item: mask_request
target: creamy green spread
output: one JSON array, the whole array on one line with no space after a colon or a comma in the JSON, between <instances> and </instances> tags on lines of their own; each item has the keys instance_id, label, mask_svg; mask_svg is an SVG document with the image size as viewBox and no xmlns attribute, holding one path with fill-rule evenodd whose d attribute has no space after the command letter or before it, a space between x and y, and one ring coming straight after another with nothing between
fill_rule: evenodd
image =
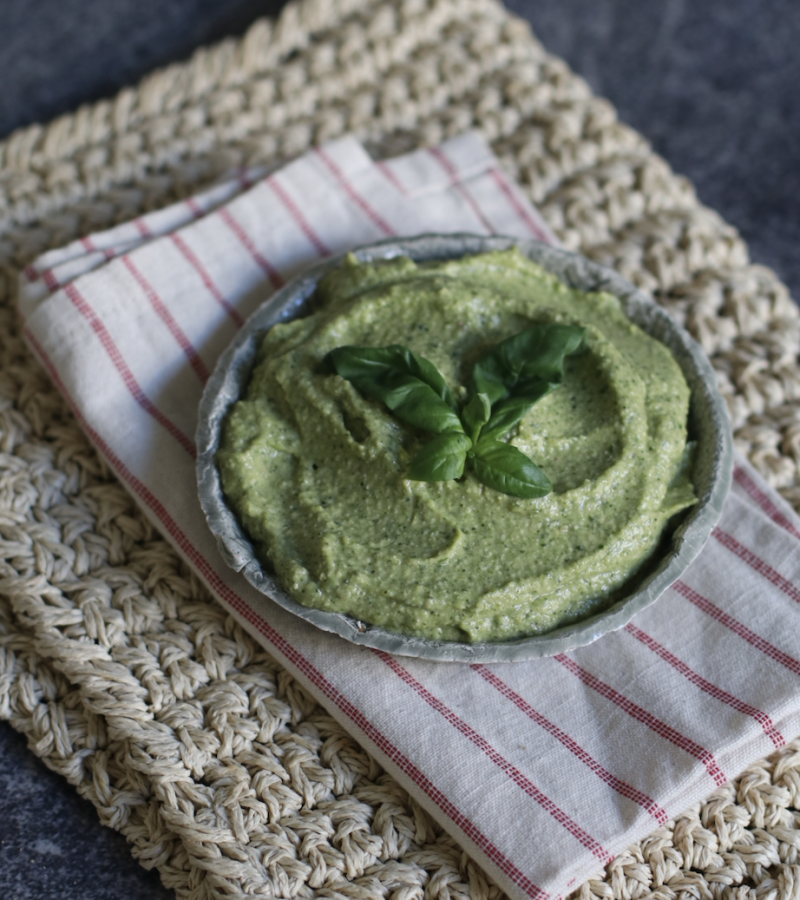
<instances>
[{"instance_id":1,"label":"creamy green spread","mask_svg":"<svg viewBox=\"0 0 800 900\"><path fill-rule=\"evenodd\" d=\"M441 262L416 264L406 257L366 264L352 256L322 279L316 292L317 312L274 327L264 336L247 390L226 419L217 459L225 494L258 551L291 596L305 606L345 613L396 632L440 640L505 640L547 631L607 607L658 549L668 519L696 501L686 468L689 389L670 351L627 319L616 296L572 290L514 249ZM555 489L545 497L524 500L487 488L468 472L461 480L428 483L408 480L409 462L429 438L395 418L384 404L361 396L350 383L322 365L327 354L336 347L403 345L434 363L463 403L472 367L494 344L532 325L552 322L586 326L586 350L567 358L562 385L534 405L507 438L547 473Z\"/></svg>"}]
</instances>

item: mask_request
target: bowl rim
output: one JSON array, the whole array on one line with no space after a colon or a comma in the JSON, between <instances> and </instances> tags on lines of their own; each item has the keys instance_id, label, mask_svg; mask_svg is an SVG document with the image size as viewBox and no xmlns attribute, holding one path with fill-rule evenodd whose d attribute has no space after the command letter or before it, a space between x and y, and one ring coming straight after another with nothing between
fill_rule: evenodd
<instances>
[{"instance_id":1,"label":"bowl rim","mask_svg":"<svg viewBox=\"0 0 800 900\"><path fill-rule=\"evenodd\" d=\"M685 570L698 555L718 521L731 483L733 464L733 444L726 404L719 392L714 371L701 347L660 305L616 272L577 254L530 239L455 233L389 239L364 245L317 262L270 297L249 318L220 358L204 389L199 409L196 468L201 506L225 562L265 596L308 623L360 645L394 654L441 661L474 662L514 661L548 656L574 649L626 625L639 612L654 602ZM515 247L570 287L589 292L608 291L619 298L628 317L671 349L689 382L693 400L710 419L714 438L711 483L682 523L673 532L671 549L635 592L601 612L549 632L508 641L465 643L433 640L395 633L345 614L308 608L294 601L273 576L263 570L249 539L225 501L215 460L222 420L245 386L262 336L272 325L301 315L320 278L343 261L350 252L364 262L406 255L417 261L455 258Z\"/></svg>"}]
</instances>

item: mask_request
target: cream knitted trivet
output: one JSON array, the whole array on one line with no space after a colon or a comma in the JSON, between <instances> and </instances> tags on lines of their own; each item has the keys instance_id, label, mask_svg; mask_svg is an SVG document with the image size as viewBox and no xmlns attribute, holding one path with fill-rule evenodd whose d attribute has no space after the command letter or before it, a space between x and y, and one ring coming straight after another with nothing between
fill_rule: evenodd
<instances>
[{"instance_id":1,"label":"cream knitted trivet","mask_svg":"<svg viewBox=\"0 0 800 900\"><path fill-rule=\"evenodd\" d=\"M476 127L488 137L509 172L527 190L566 245L608 264L653 292L689 327L711 356L731 408L738 446L789 500L800 506L798 311L771 272L748 264L746 248L731 228L698 203L692 191L561 62L547 55L523 26L490 0L343 0L337 3L306 0L288 7L277 24L260 22L240 41L228 42L147 79L141 86L48 125L22 130L0 146L0 552L0 714L27 735L34 751L96 805L103 821L126 834L136 855L182 897L301 896L480 898L500 893L438 827L205 593L106 470L19 336L12 298L18 271L45 249L185 195L238 164L286 159L312 144L352 131L384 156ZM800 897L800 747L795 742L622 855L578 893L603 898L660 897ZM139 715L145 696L156 718Z\"/></svg>"}]
</instances>

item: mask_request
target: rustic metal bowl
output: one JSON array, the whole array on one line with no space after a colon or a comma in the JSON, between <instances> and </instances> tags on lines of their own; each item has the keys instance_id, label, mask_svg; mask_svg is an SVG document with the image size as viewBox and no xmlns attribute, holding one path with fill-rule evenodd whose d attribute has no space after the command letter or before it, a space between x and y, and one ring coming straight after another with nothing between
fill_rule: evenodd
<instances>
[{"instance_id":1,"label":"rustic metal bowl","mask_svg":"<svg viewBox=\"0 0 800 900\"><path fill-rule=\"evenodd\" d=\"M431 235L385 241L356 249L354 254L364 261L406 255L417 261L446 259L515 246L570 287L588 291L606 291L619 297L630 320L671 349L691 389L689 434L698 443L693 480L699 500L665 538L663 556L644 578L635 582L629 594L603 611L548 633L510 641L466 643L429 640L395 633L359 621L347 615L307 608L294 601L261 565L248 538L225 501L215 460L222 421L247 384L260 338L273 324L305 314L320 277L340 264L343 256L332 257L314 266L278 292L252 315L219 361L201 400L197 438L198 456L197 469L201 504L225 561L258 590L311 625L336 634L352 642L396 654L446 661L483 662L519 660L551 655L582 646L628 623L634 615L656 600L670 584L677 580L699 553L720 516L730 484L732 468L732 440L726 406L717 389L715 375L701 348L662 308L618 274L580 256L535 241L459 234Z\"/></svg>"}]
</instances>

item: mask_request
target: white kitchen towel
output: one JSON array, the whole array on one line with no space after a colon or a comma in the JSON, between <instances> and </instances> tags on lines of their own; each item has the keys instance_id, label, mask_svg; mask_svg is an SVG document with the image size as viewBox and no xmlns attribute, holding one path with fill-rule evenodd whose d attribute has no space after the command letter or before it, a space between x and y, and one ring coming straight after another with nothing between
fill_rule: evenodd
<instances>
[{"instance_id":1,"label":"white kitchen towel","mask_svg":"<svg viewBox=\"0 0 800 900\"><path fill-rule=\"evenodd\" d=\"M321 256L388 236L434 231L495 232L554 241L547 227L477 135L470 134L389 162L375 163L353 138L320 148L249 185L250 172L200 196L40 257L20 281L20 307L29 341L100 451L146 512L238 621L280 660L513 897L557 897L578 885L624 848L706 796L751 763L800 733L800 519L740 460L732 492L714 536L683 578L627 627L577 651L535 661L492 665L440 664L394 657L358 647L310 627L265 599L223 563L199 508L194 470L196 412L204 383L218 356L245 319L273 290Z\"/></svg>"}]
</instances>

